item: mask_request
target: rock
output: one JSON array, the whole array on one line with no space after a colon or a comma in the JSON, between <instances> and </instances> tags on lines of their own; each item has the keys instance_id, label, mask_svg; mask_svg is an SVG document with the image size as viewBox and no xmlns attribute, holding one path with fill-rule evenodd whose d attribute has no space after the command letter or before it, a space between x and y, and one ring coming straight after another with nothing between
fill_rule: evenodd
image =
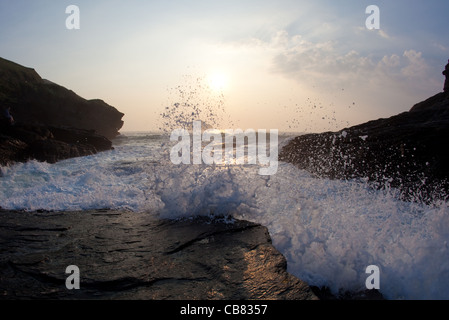
<instances>
[{"instance_id":1,"label":"rock","mask_svg":"<svg viewBox=\"0 0 449 320\"><path fill-rule=\"evenodd\" d=\"M11 138L11 137L0 134L0 165L4 166L9 164L13 162L22 161L22 154L24 150L29 146L22 141L18 139Z\"/></svg>"},{"instance_id":2,"label":"rock","mask_svg":"<svg viewBox=\"0 0 449 320\"><path fill-rule=\"evenodd\" d=\"M112 149L112 142L106 138L90 131L78 129L58 127L50 127L41 125L17 124L8 128L0 127L0 151L2 151L0 158L0 165L7 165L16 162L23 162L34 159L43 162L53 163L70 158L91 155L95 153Z\"/></svg>"},{"instance_id":3,"label":"rock","mask_svg":"<svg viewBox=\"0 0 449 320\"><path fill-rule=\"evenodd\" d=\"M13 62L0 58L0 106L6 106L11 107L11 112L16 122L30 124L38 124L47 126L66 127L88 130L93 130L98 134L110 139L115 138L123 124L122 118L124 115L115 108L98 99L92 100L83 99L72 91L50 81L41 78L34 69L24 67Z\"/></svg>"},{"instance_id":4,"label":"rock","mask_svg":"<svg viewBox=\"0 0 449 320\"><path fill-rule=\"evenodd\" d=\"M319 134L308 134L297 137L289 142L280 152L280 160L287 161L320 177L336 179L365 179L378 188L397 188L400 193L399 197L403 199L430 202L436 199L446 199L448 194L449 164L449 93L440 93L416 105L409 111L386 119L379 119L345 129L338 132L327 132Z\"/></svg>"},{"instance_id":5,"label":"rock","mask_svg":"<svg viewBox=\"0 0 449 320\"><path fill-rule=\"evenodd\" d=\"M4 119L4 114L9 115L9 112L2 112L0 131L0 165L5 165L20 161L21 162L33 159L52 163L69 158L89 155L112 149L111 139L115 138L123 124L122 118L124 114L118 111L101 100L92 100L88 101L78 96L73 92L40 77L35 70L21 66L13 62L0 58L0 108L5 111L10 108L16 124L11 125Z\"/></svg>"},{"instance_id":6,"label":"rock","mask_svg":"<svg viewBox=\"0 0 449 320\"><path fill-rule=\"evenodd\" d=\"M110 150L112 149L112 142L105 137L97 134L93 131L84 130L72 128L54 127L49 127L49 130L53 136L54 139L58 140L74 145L80 145L80 144L92 146L99 151Z\"/></svg>"},{"instance_id":7,"label":"rock","mask_svg":"<svg viewBox=\"0 0 449 320\"><path fill-rule=\"evenodd\" d=\"M50 212L32 213L0 211L0 299L76 299L221 300L259 299L278 300L317 299L308 285L286 272L286 259L272 246L270 237L265 227L245 221L230 221L226 219L195 218L176 221L158 219L150 214L142 214L102 210L87 212ZM66 268L74 264L80 269L80 290L68 290L65 285L67 277Z\"/></svg>"},{"instance_id":8,"label":"rock","mask_svg":"<svg viewBox=\"0 0 449 320\"><path fill-rule=\"evenodd\" d=\"M55 163L62 160L76 157L92 155L98 152L97 151L94 146L85 144L73 145L60 141L52 139L36 141L29 145L29 147L27 150L27 159L34 159L42 162Z\"/></svg>"}]
</instances>

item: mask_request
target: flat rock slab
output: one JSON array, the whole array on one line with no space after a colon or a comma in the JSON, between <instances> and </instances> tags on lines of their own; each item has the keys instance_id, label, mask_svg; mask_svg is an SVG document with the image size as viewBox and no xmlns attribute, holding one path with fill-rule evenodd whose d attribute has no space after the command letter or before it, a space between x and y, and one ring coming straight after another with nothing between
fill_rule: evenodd
<instances>
[{"instance_id":1,"label":"flat rock slab","mask_svg":"<svg viewBox=\"0 0 449 320\"><path fill-rule=\"evenodd\" d=\"M287 300L317 299L307 284L288 273L286 260L272 245L268 230L260 225L244 221L223 219L200 218L180 220L161 220L150 214L108 211L31 213L0 211L0 299L60 299L183 300L237 300L244 299ZM66 268L72 265L78 266L80 274L80 290L69 290L66 286L66 279L72 275L66 272Z\"/></svg>"}]
</instances>

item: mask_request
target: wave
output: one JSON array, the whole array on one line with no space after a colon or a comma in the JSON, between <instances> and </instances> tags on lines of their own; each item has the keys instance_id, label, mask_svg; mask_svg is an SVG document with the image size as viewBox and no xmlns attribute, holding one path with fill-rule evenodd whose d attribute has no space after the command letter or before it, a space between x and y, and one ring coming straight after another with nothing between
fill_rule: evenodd
<instances>
[{"instance_id":1,"label":"wave","mask_svg":"<svg viewBox=\"0 0 449 320\"><path fill-rule=\"evenodd\" d=\"M364 288L366 277L365 270L368 265L378 265L381 272L381 291L388 299L449 299L449 290L446 286L449 281L449 207L447 202L427 204L397 200L392 190L375 190L363 181L347 181L318 179L288 163L280 163L277 174L270 176L259 176L257 165L173 165L169 160L169 150L166 137L148 134L127 137L114 150L87 157L71 159L52 165L33 161L2 168L3 175L0 179L0 204L5 209L35 211L40 209L63 211L85 210L105 208L148 213L172 219L198 215L231 215L235 218L248 220L267 226L275 246L287 257L289 272L315 286L327 286L337 293L341 288L357 291Z\"/></svg>"}]
</instances>

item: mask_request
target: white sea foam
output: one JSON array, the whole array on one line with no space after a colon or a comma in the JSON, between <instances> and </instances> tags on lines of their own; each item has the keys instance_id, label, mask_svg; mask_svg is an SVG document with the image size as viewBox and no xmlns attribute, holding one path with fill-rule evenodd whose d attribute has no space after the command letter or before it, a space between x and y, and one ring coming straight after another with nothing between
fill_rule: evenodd
<instances>
[{"instance_id":1,"label":"white sea foam","mask_svg":"<svg viewBox=\"0 0 449 320\"><path fill-rule=\"evenodd\" d=\"M275 246L286 256L290 272L314 285L327 285L335 292L342 288L346 290L364 289L367 265L378 265L381 272L381 292L389 299L449 299L449 250L449 209L447 203L428 205L399 201L389 193L371 190L364 182L317 179L289 164L280 163L277 174L270 176L259 176L257 165L223 166L189 165L173 165L169 159L170 146L168 139L149 134L139 134L117 140L115 150L87 157L66 160L52 165L33 161L2 168L0 180L0 206L6 209L32 210L79 210L107 208L146 212L168 218L176 218L204 214L228 215L257 222L268 227Z\"/></svg>"}]
</instances>

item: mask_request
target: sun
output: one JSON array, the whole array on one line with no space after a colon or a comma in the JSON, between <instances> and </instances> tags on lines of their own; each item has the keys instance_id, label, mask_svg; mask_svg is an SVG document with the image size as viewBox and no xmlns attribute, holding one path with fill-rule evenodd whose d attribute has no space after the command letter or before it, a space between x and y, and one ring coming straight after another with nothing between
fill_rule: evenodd
<instances>
[{"instance_id":1,"label":"sun","mask_svg":"<svg viewBox=\"0 0 449 320\"><path fill-rule=\"evenodd\" d=\"M212 90L221 91L227 88L229 80L228 76L224 73L220 72L214 72L216 73L211 73L208 78L208 83Z\"/></svg>"}]
</instances>

